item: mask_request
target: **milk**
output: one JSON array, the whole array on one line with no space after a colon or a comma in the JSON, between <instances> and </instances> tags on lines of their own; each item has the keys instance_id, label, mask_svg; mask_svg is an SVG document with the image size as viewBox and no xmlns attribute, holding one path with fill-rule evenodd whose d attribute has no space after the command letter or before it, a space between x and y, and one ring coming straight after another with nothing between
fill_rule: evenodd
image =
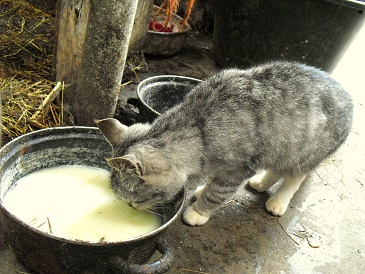
<instances>
[{"instance_id":1,"label":"milk","mask_svg":"<svg viewBox=\"0 0 365 274\"><path fill-rule=\"evenodd\" d=\"M125 240L151 232L161 226L161 220L158 216L151 213L136 210L130 207L123 201L117 199L110 186L110 173L104 169L82 166L61 166L37 171L21 178L13 189L8 191L3 200L3 204L6 209L27 224L41 231L65 238L81 240L91 242L109 242Z\"/></svg>"}]
</instances>

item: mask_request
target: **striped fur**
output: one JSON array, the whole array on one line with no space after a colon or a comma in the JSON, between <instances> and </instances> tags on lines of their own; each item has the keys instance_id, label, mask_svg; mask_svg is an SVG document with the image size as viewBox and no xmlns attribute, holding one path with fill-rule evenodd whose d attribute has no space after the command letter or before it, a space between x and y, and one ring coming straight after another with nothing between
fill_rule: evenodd
<instances>
[{"instance_id":1,"label":"striped fur","mask_svg":"<svg viewBox=\"0 0 365 274\"><path fill-rule=\"evenodd\" d=\"M206 222L215 210L234 194L243 181L251 178L248 185L259 191L265 191L278 181L283 181L282 185L266 204L267 210L275 215L283 215L290 201L307 174L341 145L349 134L352 122L352 101L350 95L334 80L326 73L318 69L294 62L271 62L247 70L231 69L224 70L201 83L188 94L184 101L162 115L151 124L139 124L126 128L117 121L112 119L99 120L99 128L113 146L112 165L114 169L112 186L119 197L126 200L136 208L151 208L171 199L187 182L189 175L197 175L203 178L210 178L207 184L196 192L197 200L184 212L184 220L191 225L200 225ZM259 170L267 170L266 174L252 177Z\"/></svg>"}]
</instances>

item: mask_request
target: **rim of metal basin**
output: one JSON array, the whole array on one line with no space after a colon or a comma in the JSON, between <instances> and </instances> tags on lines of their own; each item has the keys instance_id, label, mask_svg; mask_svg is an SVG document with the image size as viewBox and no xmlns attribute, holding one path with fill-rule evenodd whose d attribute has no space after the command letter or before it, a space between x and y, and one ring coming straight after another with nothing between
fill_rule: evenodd
<instances>
[{"instance_id":1,"label":"rim of metal basin","mask_svg":"<svg viewBox=\"0 0 365 274\"><path fill-rule=\"evenodd\" d=\"M153 84L160 83L164 83L169 82L177 84L191 85L193 89L197 84L198 84L203 81L201 80L196 78L183 76L173 75L161 75L157 76L153 76L145 79L138 84L137 89L137 94L138 98L143 105L148 109L157 115L161 115L161 113L157 111L150 106L149 106L145 100L146 88L150 85L152 86Z\"/></svg>"}]
</instances>

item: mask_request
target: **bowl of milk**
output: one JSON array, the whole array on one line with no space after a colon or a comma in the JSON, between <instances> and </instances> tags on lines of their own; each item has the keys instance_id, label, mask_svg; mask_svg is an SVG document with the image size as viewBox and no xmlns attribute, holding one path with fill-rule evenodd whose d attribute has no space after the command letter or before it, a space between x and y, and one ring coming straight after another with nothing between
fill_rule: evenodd
<instances>
[{"instance_id":1,"label":"bowl of milk","mask_svg":"<svg viewBox=\"0 0 365 274\"><path fill-rule=\"evenodd\" d=\"M46 129L26 134L11 141L0 150L0 207L5 226L4 231L6 239L20 260L32 269L42 273L75 273L88 272L109 273L113 271L129 273L140 273L141 269L153 270L160 269L158 273L163 273L171 267L173 262L173 255L164 238L165 229L180 215L185 196L183 190L167 205L156 211L140 211L130 207L123 201L118 199L110 187L110 177L111 171L105 159L111 156L111 148L97 128L76 126ZM148 265L147 262L157 249L162 255L158 261Z\"/></svg>"}]
</instances>

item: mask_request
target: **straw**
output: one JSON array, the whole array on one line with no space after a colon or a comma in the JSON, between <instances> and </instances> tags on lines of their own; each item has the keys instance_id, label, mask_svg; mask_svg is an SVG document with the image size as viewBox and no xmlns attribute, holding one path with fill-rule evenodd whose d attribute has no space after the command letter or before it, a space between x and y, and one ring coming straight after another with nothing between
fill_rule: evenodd
<instances>
[{"instance_id":1,"label":"straw","mask_svg":"<svg viewBox=\"0 0 365 274\"><path fill-rule=\"evenodd\" d=\"M55 101L63 90L63 83L55 83L51 81L52 69L52 60L54 40L54 18L50 15L30 5L27 1L21 0L0 0L0 52L0 89L2 100L2 118L3 144L21 135L38 129L65 125L62 116L62 111Z\"/></svg>"}]
</instances>

